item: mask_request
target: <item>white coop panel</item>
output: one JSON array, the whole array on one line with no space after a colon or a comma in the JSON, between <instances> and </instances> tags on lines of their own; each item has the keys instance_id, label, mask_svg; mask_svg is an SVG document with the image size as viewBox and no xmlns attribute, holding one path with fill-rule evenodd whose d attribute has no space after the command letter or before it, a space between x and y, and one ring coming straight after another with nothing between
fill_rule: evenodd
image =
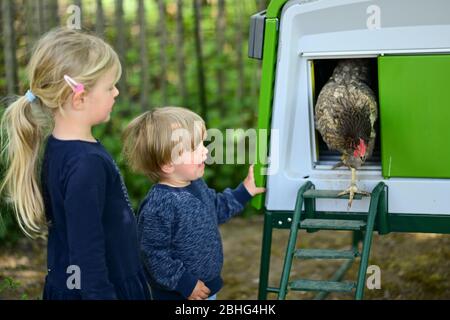
<instances>
[{"instance_id":1,"label":"white coop panel","mask_svg":"<svg viewBox=\"0 0 450 320\"><path fill-rule=\"evenodd\" d=\"M363 0L331 0L301 1L289 1L284 7L280 21L279 42L271 126L272 130L278 130L278 135L271 134L270 147L270 171L274 171L267 179L266 209L271 210L294 210L296 194L300 186L308 180L313 182L317 189L327 189L344 190L350 185L351 173L348 169L331 170L334 159L332 155L328 158L322 154L323 146L318 145L314 125L314 83L317 61L348 58L366 58L375 61L380 55L425 54L437 54L450 53L450 1L446 0L394 0L367 1ZM362 190L371 191L380 180L388 186L388 209L390 213L450 214L450 179L382 178L381 165L376 155L379 150L379 145L373 160L357 171L358 186ZM317 199L317 211L347 211L347 201ZM368 212L369 198L354 201L350 212Z\"/></svg>"}]
</instances>

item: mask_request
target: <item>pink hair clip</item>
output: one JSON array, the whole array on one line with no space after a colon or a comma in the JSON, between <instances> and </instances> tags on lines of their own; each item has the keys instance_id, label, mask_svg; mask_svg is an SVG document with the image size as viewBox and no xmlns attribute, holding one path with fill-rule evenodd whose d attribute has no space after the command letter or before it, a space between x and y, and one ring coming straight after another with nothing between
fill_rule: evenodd
<instances>
[{"instance_id":1,"label":"pink hair clip","mask_svg":"<svg viewBox=\"0 0 450 320\"><path fill-rule=\"evenodd\" d=\"M68 75L64 75L64 79L69 85L75 93L83 92L84 90L84 85L80 83L78 83L70 77Z\"/></svg>"}]
</instances>

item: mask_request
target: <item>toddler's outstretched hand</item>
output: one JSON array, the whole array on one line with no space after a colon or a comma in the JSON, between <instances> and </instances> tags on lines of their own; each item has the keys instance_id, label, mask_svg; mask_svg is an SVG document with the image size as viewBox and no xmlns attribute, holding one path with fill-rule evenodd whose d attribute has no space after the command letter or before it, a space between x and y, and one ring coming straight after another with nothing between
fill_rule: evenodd
<instances>
[{"instance_id":1,"label":"toddler's outstretched hand","mask_svg":"<svg viewBox=\"0 0 450 320\"><path fill-rule=\"evenodd\" d=\"M203 281L199 280L198 280L196 285L193 291L189 297L188 296L188 300L202 300L207 299L210 293L210 292L209 288L205 285Z\"/></svg>"},{"instance_id":2,"label":"toddler's outstretched hand","mask_svg":"<svg viewBox=\"0 0 450 320\"><path fill-rule=\"evenodd\" d=\"M265 192L265 188L258 187L255 185L254 176L253 169L254 171L254 165L252 164L249 168L248 174L243 183L248 192L253 196L260 194Z\"/></svg>"}]
</instances>

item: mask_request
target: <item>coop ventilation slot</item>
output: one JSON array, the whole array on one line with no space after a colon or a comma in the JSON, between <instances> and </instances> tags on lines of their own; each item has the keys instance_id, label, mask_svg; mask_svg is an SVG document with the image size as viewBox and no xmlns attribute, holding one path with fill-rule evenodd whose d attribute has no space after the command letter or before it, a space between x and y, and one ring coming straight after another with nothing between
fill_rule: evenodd
<instances>
[{"instance_id":1,"label":"coop ventilation slot","mask_svg":"<svg viewBox=\"0 0 450 320\"><path fill-rule=\"evenodd\" d=\"M311 125L313 141L311 142L314 167L317 169L329 169L334 165L340 161L340 152L329 150L326 144L323 140L319 132L315 129L314 116L314 107L321 90L331 76L335 67L340 59L323 59L313 59L309 60L310 84L310 113L311 117L310 121ZM361 170L381 170L381 164L380 129L379 116L374 128L377 133L374 150L371 157L367 159ZM371 77L371 83L370 85L376 96L378 101L378 77L377 58L365 58L370 61ZM379 103L378 108L379 111Z\"/></svg>"}]
</instances>

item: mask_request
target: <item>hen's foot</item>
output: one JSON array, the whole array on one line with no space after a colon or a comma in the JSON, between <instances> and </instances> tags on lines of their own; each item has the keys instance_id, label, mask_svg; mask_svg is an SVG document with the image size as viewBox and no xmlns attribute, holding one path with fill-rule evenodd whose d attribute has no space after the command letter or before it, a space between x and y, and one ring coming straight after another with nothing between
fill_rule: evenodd
<instances>
[{"instance_id":1,"label":"hen's foot","mask_svg":"<svg viewBox=\"0 0 450 320\"><path fill-rule=\"evenodd\" d=\"M370 196L370 193L365 191L358 190L356 184L352 184L350 187L343 191L338 194L340 196L347 195L348 193L349 197L348 208L346 209L350 209L354 198L355 194L359 194L365 196Z\"/></svg>"}]
</instances>

